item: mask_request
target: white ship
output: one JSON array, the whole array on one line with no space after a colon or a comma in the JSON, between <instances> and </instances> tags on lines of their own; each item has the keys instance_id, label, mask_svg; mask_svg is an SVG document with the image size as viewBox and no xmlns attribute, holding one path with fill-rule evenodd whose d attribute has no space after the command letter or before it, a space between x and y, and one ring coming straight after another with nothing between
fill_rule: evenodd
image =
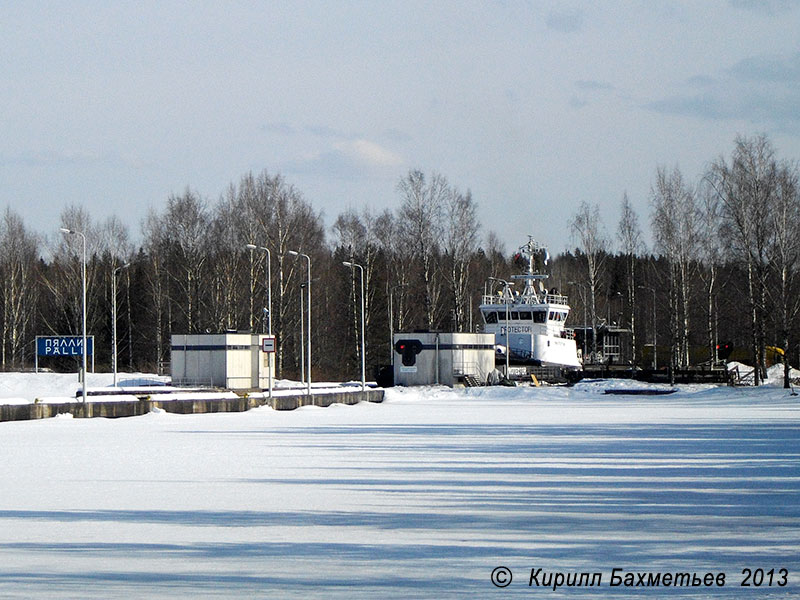
<instances>
[{"instance_id":1,"label":"white ship","mask_svg":"<svg viewBox=\"0 0 800 600\"><path fill-rule=\"evenodd\" d=\"M532 238L521 248L518 256L527 261L526 273L512 276L512 282L490 277L494 287L500 286L498 293L484 295L480 310L483 320L484 333L495 333L495 343L509 353L509 358L516 363L520 362L539 366L575 369L581 367L573 331L564 327L570 310L566 296L560 295L555 288L547 290L542 282L549 276L536 271L536 256L541 257L543 264L547 264L549 257L546 250L538 245Z\"/></svg>"}]
</instances>

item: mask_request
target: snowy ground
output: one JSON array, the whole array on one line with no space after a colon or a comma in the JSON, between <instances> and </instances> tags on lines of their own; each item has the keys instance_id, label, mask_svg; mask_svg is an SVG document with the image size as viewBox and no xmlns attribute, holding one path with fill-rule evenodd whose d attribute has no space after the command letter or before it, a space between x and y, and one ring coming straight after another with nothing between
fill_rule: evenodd
<instances>
[{"instance_id":1,"label":"snowy ground","mask_svg":"<svg viewBox=\"0 0 800 600\"><path fill-rule=\"evenodd\" d=\"M178 415L159 413L119 420L56 418L41 421L0 423L2 491L0 495L0 598L349 598L620 597L788 598L800 595L800 400L779 387L739 388L688 386L669 396L609 396L604 389L642 384L598 381L567 388L503 388L453 391L445 388L392 389L383 403L277 412L265 407L240 414ZM727 574L724 588L609 588L614 567L629 572ZM532 567L546 573L601 572L602 586L562 588L556 592L527 587ZM739 587L745 569L774 569L773 587ZM510 568L514 579L506 589L494 588L489 576L500 565ZM780 569L787 569L787 587L779 587ZM55 397L63 394L54 388L42 394Z\"/></svg>"}]
</instances>

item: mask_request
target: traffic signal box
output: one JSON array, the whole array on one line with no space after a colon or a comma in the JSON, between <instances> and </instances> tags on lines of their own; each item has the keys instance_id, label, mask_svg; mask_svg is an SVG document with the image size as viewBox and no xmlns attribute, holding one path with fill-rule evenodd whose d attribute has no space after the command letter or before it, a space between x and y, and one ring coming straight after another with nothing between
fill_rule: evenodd
<instances>
[{"instance_id":1,"label":"traffic signal box","mask_svg":"<svg viewBox=\"0 0 800 600\"><path fill-rule=\"evenodd\" d=\"M417 356L422 351L423 347L421 341L416 339L400 339L395 344L395 351L402 356L402 364L405 366L412 366L416 365Z\"/></svg>"}]
</instances>

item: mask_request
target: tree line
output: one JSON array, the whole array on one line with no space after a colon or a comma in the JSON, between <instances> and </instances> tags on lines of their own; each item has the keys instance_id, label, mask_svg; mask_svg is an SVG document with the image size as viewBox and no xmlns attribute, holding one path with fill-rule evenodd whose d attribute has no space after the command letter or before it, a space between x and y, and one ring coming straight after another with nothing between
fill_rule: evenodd
<instances>
[{"instance_id":1,"label":"tree line","mask_svg":"<svg viewBox=\"0 0 800 600\"><path fill-rule=\"evenodd\" d=\"M753 365L756 386L765 377L768 356L778 363L785 356L784 383L788 388L790 355L800 362L798 315L800 311L800 193L797 163L777 157L770 140L764 135L736 138L731 156L715 158L694 184L686 180L679 168L658 167L650 193L652 248L648 254L643 243L638 217L624 195L617 230L618 252L612 256L597 207L584 202L571 222L586 281L589 320L596 325L602 319L594 302L599 295L608 308L619 297L621 320L632 330L634 347L642 360L644 339L662 339L658 352L672 370L703 362L714 363L720 359L719 346L727 346L736 358ZM656 336L648 330L646 304L640 296L654 292L649 306L656 316Z\"/></svg>"},{"instance_id":2,"label":"tree line","mask_svg":"<svg viewBox=\"0 0 800 600\"><path fill-rule=\"evenodd\" d=\"M380 212L349 210L339 215L327 231L321 215L294 185L277 173L245 174L212 202L190 189L168 198L162 210L152 210L141 225L140 242L134 243L128 226L115 217L97 223L82 207L70 206L61 213L61 226L85 235L87 255L87 330L95 339L95 361L100 370L111 366L112 303L117 305L118 362L121 370L164 371L169 360L171 334L237 331L265 332L270 321L277 342L276 367L279 377L298 378L301 371L301 319L307 278L306 263L289 251L307 255L311 261L314 379L358 378L360 366L360 271L343 266L343 261L363 266L367 360L370 370L391 360L391 332L416 329L474 331L481 325L478 309L488 276L507 278L520 270L496 233L480 231L476 200L440 174L411 170L397 182L397 208ZM730 158L718 157L696 184L689 184L678 169L657 168L650 196L653 249L645 248L640 220L627 196L623 196L616 236L607 236L598 205L584 202L570 220L573 248L550 262L552 284L571 296L570 326L599 326L613 321L632 330L635 362L643 364L652 359L654 324L659 362L676 368L717 359L717 346L723 339L754 364L765 367L768 346L788 353L797 340L799 221L797 166L777 158L767 137L738 138ZM33 364L35 335L78 334L82 319L81 293L82 237L58 233L45 237L26 229L22 217L7 208L0 224L0 255L2 335L0 358L3 370L28 368ZM53 368L76 368L73 360L53 361ZM268 272L272 311L267 314Z\"/></svg>"}]
</instances>

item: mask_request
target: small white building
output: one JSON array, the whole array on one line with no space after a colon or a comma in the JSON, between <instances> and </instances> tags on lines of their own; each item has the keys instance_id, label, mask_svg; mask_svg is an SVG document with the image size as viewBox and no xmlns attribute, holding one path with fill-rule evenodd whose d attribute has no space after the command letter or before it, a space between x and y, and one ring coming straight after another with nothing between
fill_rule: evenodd
<instances>
[{"instance_id":1,"label":"small white building","mask_svg":"<svg viewBox=\"0 0 800 600\"><path fill-rule=\"evenodd\" d=\"M268 387L270 371L274 375L274 355L262 352L262 339L270 337L264 334L236 333L222 334L189 334L173 335L171 339L171 368L173 385L210 386L231 389L263 389Z\"/></svg>"},{"instance_id":2,"label":"small white building","mask_svg":"<svg viewBox=\"0 0 800 600\"><path fill-rule=\"evenodd\" d=\"M465 376L471 376L484 383L495 365L495 336L491 334L426 332L428 333L394 333L394 384L407 386L440 384L452 387Z\"/></svg>"}]
</instances>

